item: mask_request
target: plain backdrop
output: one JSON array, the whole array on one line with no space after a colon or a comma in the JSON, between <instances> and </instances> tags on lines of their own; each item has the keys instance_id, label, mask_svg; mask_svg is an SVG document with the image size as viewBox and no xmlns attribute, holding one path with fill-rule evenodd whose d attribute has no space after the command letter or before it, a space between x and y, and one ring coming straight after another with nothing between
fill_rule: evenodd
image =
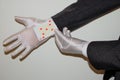
<instances>
[{"instance_id":1,"label":"plain backdrop","mask_svg":"<svg viewBox=\"0 0 120 80\"><path fill-rule=\"evenodd\" d=\"M0 0L0 80L102 80L103 75L100 71L92 69L89 65L88 62L81 58L82 57L77 57L67 56L60 53L54 42L54 38L51 39L46 43L31 53L25 60L21 62L19 61L19 57L13 60L10 55L5 55L3 49L2 43L4 39L13 34L25 28L24 27L24 26L19 24L14 21L14 16L37 17L35 18L46 19L52 16L61 11L66 7L76 1L77 0ZM120 9L117 10L112 12L98 19L97 19L81 28L71 33L73 34L71 35L77 38L89 41L102 40L117 40L120 34Z\"/></svg>"}]
</instances>

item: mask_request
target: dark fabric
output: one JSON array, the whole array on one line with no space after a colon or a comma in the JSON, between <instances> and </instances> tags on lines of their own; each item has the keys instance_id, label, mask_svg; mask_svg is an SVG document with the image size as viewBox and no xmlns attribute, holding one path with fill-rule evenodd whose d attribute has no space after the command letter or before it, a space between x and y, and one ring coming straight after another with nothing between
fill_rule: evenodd
<instances>
[{"instance_id":1,"label":"dark fabric","mask_svg":"<svg viewBox=\"0 0 120 80\"><path fill-rule=\"evenodd\" d=\"M116 78L113 80L120 80L120 70L108 70L110 71L105 71L105 73L103 79L104 80L108 80L112 77Z\"/></svg>"},{"instance_id":2,"label":"dark fabric","mask_svg":"<svg viewBox=\"0 0 120 80\"><path fill-rule=\"evenodd\" d=\"M120 70L119 69L117 70L106 70L104 75L103 80L108 80L112 77L115 77L115 80L120 80ZM120 36L119 39L120 41Z\"/></svg>"},{"instance_id":3,"label":"dark fabric","mask_svg":"<svg viewBox=\"0 0 120 80\"><path fill-rule=\"evenodd\" d=\"M106 69L103 79L104 80L109 80L110 78L115 76L116 71L115 70L111 70L107 71Z\"/></svg>"},{"instance_id":4,"label":"dark fabric","mask_svg":"<svg viewBox=\"0 0 120 80\"><path fill-rule=\"evenodd\" d=\"M79 0L75 3L74 3L66 8L65 9L54 16L52 17L58 28L62 31L63 27L68 27L68 29L72 31L86 24L99 17L120 7L120 0Z\"/></svg>"},{"instance_id":5,"label":"dark fabric","mask_svg":"<svg viewBox=\"0 0 120 80\"><path fill-rule=\"evenodd\" d=\"M103 80L109 80L110 77L114 76L115 78L115 80L120 80L120 40L117 40L113 41L99 41L91 42L88 46L87 51L88 57L90 61L91 64L97 69L99 69L106 70L104 76Z\"/></svg>"},{"instance_id":6,"label":"dark fabric","mask_svg":"<svg viewBox=\"0 0 120 80\"><path fill-rule=\"evenodd\" d=\"M120 80L120 70L118 71L116 71L115 78L115 80Z\"/></svg>"},{"instance_id":7,"label":"dark fabric","mask_svg":"<svg viewBox=\"0 0 120 80\"><path fill-rule=\"evenodd\" d=\"M116 70L120 69L120 40L115 40L117 41L94 41L89 44L87 49L88 57L90 61L92 64L96 69L111 70Z\"/></svg>"},{"instance_id":8,"label":"dark fabric","mask_svg":"<svg viewBox=\"0 0 120 80\"><path fill-rule=\"evenodd\" d=\"M120 0L79 0L75 3L74 3L66 8L65 9L54 16L52 18L56 24L59 29L60 30L62 31L64 27L66 27L71 31L75 30L88 23L114 10L120 7ZM92 42L89 44L87 52L88 52L88 57L91 63L95 68L100 69L106 70L105 74L103 79L106 80L110 80L108 79L112 76L114 76L116 77L115 80L120 80L120 71L119 73L120 67L120 40L115 40L117 41L104 41Z\"/></svg>"}]
</instances>

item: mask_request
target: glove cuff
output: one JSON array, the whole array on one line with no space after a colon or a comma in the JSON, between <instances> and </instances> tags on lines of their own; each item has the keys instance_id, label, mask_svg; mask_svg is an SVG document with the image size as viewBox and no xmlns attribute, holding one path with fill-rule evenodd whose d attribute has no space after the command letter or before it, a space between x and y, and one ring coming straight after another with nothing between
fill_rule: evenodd
<instances>
[{"instance_id":1,"label":"glove cuff","mask_svg":"<svg viewBox=\"0 0 120 80\"><path fill-rule=\"evenodd\" d=\"M84 56L88 58L87 51L88 46L90 42L85 42L82 49L82 53Z\"/></svg>"}]
</instances>

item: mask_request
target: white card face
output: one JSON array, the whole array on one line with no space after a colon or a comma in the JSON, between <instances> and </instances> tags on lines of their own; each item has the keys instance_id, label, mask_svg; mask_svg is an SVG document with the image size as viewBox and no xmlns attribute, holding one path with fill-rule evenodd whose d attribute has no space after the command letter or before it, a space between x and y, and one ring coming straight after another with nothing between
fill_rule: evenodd
<instances>
[{"instance_id":1,"label":"white card face","mask_svg":"<svg viewBox=\"0 0 120 80\"><path fill-rule=\"evenodd\" d=\"M37 25L38 26L34 27L34 30L36 35L39 40L43 39L50 36L54 34L54 30L55 26L54 22L51 20L46 21L45 23Z\"/></svg>"}]
</instances>

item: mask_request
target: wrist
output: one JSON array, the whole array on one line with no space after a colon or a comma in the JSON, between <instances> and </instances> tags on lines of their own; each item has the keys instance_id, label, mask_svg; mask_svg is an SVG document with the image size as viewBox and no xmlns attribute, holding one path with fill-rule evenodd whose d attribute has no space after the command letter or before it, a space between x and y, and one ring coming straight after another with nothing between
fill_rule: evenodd
<instances>
[{"instance_id":1,"label":"wrist","mask_svg":"<svg viewBox=\"0 0 120 80\"><path fill-rule=\"evenodd\" d=\"M51 18L49 19L48 19L44 22L40 24L38 24L34 27L33 28L34 31L39 41L40 40L41 40L45 38L52 37L50 36L54 35L54 30L58 28L57 27L52 18Z\"/></svg>"},{"instance_id":2,"label":"wrist","mask_svg":"<svg viewBox=\"0 0 120 80\"><path fill-rule=\"evenodd\" d=\"M82 47L82 52L83 56L88 57L87 53L87 49L90 42L85 42Z\"/></svg>"}]
</instances>

